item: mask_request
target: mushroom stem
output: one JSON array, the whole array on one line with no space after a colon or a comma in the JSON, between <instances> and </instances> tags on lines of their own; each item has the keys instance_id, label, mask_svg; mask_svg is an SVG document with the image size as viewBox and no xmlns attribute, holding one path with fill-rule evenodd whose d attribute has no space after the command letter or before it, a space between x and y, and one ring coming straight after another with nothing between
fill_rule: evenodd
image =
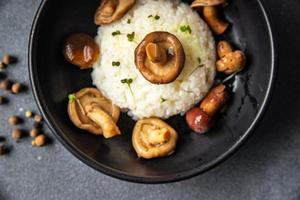
<instances>
[{"instance_id":1,"label":"mushroom stem","mask_svg":"<svg viewBox=\"0 0 300 200\"><path fill-rule=\"evenodd\" d=\"M120 130L119 129L114 121L111 116L110 116L98 106L94 105L88 105L87 107L86 105L87 115L94 123L95 123L102 128L103 132L103 136L106 138L110 138L121 134Z\"/></svg>"},{"instance_id":2,"label":"mushroom stem","mask_svg":"<svg viewBox=\"0 0 300 200\"><path fill-rule=\"evenodd\" d=\"M150 42L146 47L146 53L149 60L154 63L165 64L167 60L167 53L166 49L165 49L159 45L155 43Z\"/></svg>"}]
</instances>

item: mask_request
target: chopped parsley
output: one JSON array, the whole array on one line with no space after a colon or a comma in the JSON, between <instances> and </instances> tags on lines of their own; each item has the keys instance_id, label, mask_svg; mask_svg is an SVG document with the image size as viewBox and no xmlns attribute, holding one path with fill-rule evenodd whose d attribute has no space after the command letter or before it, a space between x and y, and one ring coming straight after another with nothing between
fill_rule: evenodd
<instances>
[{"instance_id":1,"label":"chopped parsley","mask_svg":"<svg viewBox=\"0 0 300 200\"><path fill-rule=\"evenodd\" d=\"M161 97L161 103L163 103L167 101L168 100Z\"/></svg>"},{"instance_id":2,"label":"chopped parsley","mask_svg":"<svg viewBox=\"0 0 300 200\"><path fill-rule=\"evenodd\" d=\"M152 16L154 15L149 15L148 18L152 18L154 20L159 20L160 18L160 16L158 15Z\"/></svg>"},{"instance_id":3,"label":"chopped parsley","mask_svg":"<svg viewBox=\"0 0 300 200\"><path fill-rule=\"evenodd\" d=\"M127 24L130 24L131 23L131 19L127 19Z\"/></svg>"},{"instance_id":4,"label":"chopped parsley","mask_svg":"<svg viewBox=\"0 0 300 200\"><path fill-rule=\"evenodd\" d=\"M189 25L184 25L179 27L181 28L180 29L182 32L191 34L192 32L192 31Z\"/></svg>"},{"instance_id":5,"label":"chopped parsley","mask_svg":"<svg viewBox=\"0 0 300 200\"><path fill-rule=\"evenodd\" d=\"M132 42L133 41L135 36L135 32L130 33L132 34L127 34L128 41Z\"/></svg>"},{"instance_id":6,"label":"chopped parsley","mask_svg":"<svg viewBox=\"0 0 300 200\"><path fill-rule=\"evenodd\" d=\"M73 103L76 99L76 98L75 94L70 94L68 95L69 103Z\"/></svg>"},{"instance_id":7,"label":"chopped parsley","mask_svg":"<svg viewBox=\"0 0 300 200\"><path fill-rule=\"evenodd\" d=\"M120 66L120 62L118 61L112 61L112 66L118 66L116 67Z\"/></svg>"},{"instance_id":8,"label":"chopped parsley","mask_svg":"<svg viewBox=\"0 0 300 200\"><path fill-rule=\"evenodd\" d=\"M132 95L133 95L133 91L132 90L131 85L133 81L134 80L130 78L128 79L122 79L121 82L123 84L127 84L127 85L129 88Z\"/></svg>"},{"instance_id":9,"label":"chopped parsley","mask_svg":"<svg viewBox=\"0 0 300 200\"><path fill-rule=\"evenodd\" d=\"M120 34L122 33L118 30L114 32L112 32L112 36L122 35Z\"/></svg>"},{"instance_id":10,"label":"chopped parsley","mask_svg":"<svg viewBox=\"0 0 300 200\"><path fill-rule=\"evenodd\" d=\"M198 63L201 64L201 62L202 62L200 57L197 57Z\"/></svg>"}]
</instances>

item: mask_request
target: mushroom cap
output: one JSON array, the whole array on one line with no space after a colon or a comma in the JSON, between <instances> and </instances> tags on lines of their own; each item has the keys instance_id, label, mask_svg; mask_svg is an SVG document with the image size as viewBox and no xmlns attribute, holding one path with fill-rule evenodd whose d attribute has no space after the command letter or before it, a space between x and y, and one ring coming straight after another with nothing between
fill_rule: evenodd
<instances>
[{"instance_id":1,"label":"mushroom cap","mask_svg":"<svg viewBox=\"0 0 300 200\"><path fill-rule=\"evenodd\" d=\"M132 137L132 143L135 150L138 156L143 158L148 159L167 156L173 153L176 146L178 136L176 131L169 125L165 122L157 118L150 118L148 119L139 120L135 125ZM157 131L155 130L161 131L162 135L151 135L150 131ZM165 141L160 143L156 141Z\"/></svg>"},{"instance_id":2,"label":"mushroom cap","mask_svg":"<svg viewBox=\"0 0 300 200\"><path fill-rule=\"evenodd\" d=\"M136 66L144 77L146 79L152 83L157 84L166 84L174 81L178 77L182 70L184 66L185 62L185 55L183 47L181 43L176 36L168 32L157 31L148 34L137 47L135 50L135 62ZM147 52L147 48L149 44L156 44L162 48L167 52L167 59L165 63L160 63L152 62L148 57ZM172 51L172 54L168 52Z\"/></svg>"},{"instance_id":3,"label":"mushroom cap","mask_svg":"<svg viewBox=\"0 0 300 200\"><path fill-rule=\"evenodd\" d=\"M137 0L103 0L101 4L96 11L94 18L94 21L96 25L100 25L109 24L122 18L134 5L136 1Z\"/></svg>"},{"instance_id":4,"label":"mushroom cap","mask_svg":"<svg viewBox=\"0 0 300 200\"><path fill-rule=\"evenodd\" d=\"M68 106L68 114L70 118L74 125L81 129L89 131L89 132L97 135L101 135L103 132L100 126L98 125L90 119L87 115L87 113L86 108L90 105L95 105L99 106L102 110L112 117L112 118L116 123L118 121L120 114L120 108L112 104L112 102L103 96L100 91L95 88L85 88L74 94L76 99L73 101L69 101Z\"/></svg>"},{"instance_id":5,"label":"mushroom cap","mask_svg":"<svg viewBox=\"0 0 300 200\"><path fill-rule=\"evenodd\" d=\"M191 5L192 8L204 7L211 6L215 6L219 5L224 4L228 1L226 0L195 0Z\"/></svg>"},{"instance_id":6,"label":"mushroom cap","mask_svg":"<svg viewBox=\"0 0 300 200\"><path fill-rule=\"evenodd\" d=\"M91 68L94 63L99 59L100 53L100 49L98 45L92 37L87 34L83 33L73 33L66 38L64 42L63 49L63 54L66 60L70 63L77 66L81 69L86 69Z\"/></svg>"}]
</instances>

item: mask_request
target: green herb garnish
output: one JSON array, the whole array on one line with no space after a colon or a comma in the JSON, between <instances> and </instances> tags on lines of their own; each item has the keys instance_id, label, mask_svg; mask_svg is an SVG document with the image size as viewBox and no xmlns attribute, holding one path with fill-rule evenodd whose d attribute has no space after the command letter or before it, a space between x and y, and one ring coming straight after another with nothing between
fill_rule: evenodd
<instances>
[{"instance_id":1,"label":"green herb garnish","mask_svg":"<svg viewBox=\"0 0 300 200\"><path fill-rule=\"evenodd\" d=\"M76 98L75 94L70 94L68 95L69 103L73 103L76 99Z\"/></svg>"},{"instance_id":2,"label":"green herb garnish","mask_svg":"<svg viewBox=\"0 0 300 200\"><path fill-rule=\"evenodd\" d=\"M112 32L112 36L122 35L120 34L122 33L118 30L114 32Z\"/></svg>"},{"instance_id":3,"label":"green herb garnish","mask_svg":"<svg viewBox=\"0 0 300 200\"><path fill-rule=\"evenodd\" d=\"M161 103L163 103L168 100L161 97Z\"/></svg>"},{"instance_id":4,"label":"green herb garnish","mask_svg":"<svg viewBox=\"0 0 300 200\"><path fill-rule=\"evenodd\" d=\"M133 41L135 36L135 32L130 33L132 34L127 34L128 41L132 42Z\"/></svg>"},{"instance_id":5,"label":"green herb garnish","mask_svg":"<svg viewBox=\"0 0 300 200\"><path fill-rule=\"evenodd\" d=\"M154 20L159 20L160 18L160 16L158 15L152 16L154 15L149 15L148 18L152 18Z\"/></svg>"},{"instance_id":6,"label":"green herb garnish","mask_svg":"<svg viewBox=\"0 0 300 200\"><path fill-rule=\"evenodd\" d=\"M201 63L202 62L200 57L197 57L197 60L200 65Z\"/></svg>"},{"instance_id":7,"label":"green herb garnish","mask_svg":"<svg viewBox=\"0 0 300 200\"><path fill-rule=\"evenodd\" d=\"M122 78L121 83L126 84L127 84L127 85L129 88L132 95L133 95L133 91L132 90L131 85L133 81L134 80L130 78L128 79L123 79Z\"/></svg>"},{"instance_id":8,"label":"green herb garnish","mask_svg":"<svg viewBox=\"0 0 300 200\"><path fill-rule=\"evenodd\" d=\"M184 25L179 27L181 28L180 29L182 32L191 34L192 32L192 31L189 25Z\"/></svg>"},{"instance_id":9,"label":"green herb garnish","mask_svg":"<svg viewBox=\"0 0 300 200\"><path fill-rule=\"evenodd\" d=\"M118 61L112 61L112 66L118 66L116 67L120 66L120 62Z\"/></svg>"},{"instance_id":10,"label":"green herb garnish","mask_svg":"<svg viewBox=\"0 0 300 200\"><path fill-rule=\"evenodd\" d=\"M203 65L200 57L197 57L197 62L198 60L199 65L193 69L189 76L191 76L196 70L205 66L204 63Z\"/></svg>"},{"instance_id":11,"label":"green herb garnish","mask_svg":"<svg viewBox=\"0 0 300 200\"><path fill-rule=\"evenodd\" d=\"M131 19L127 19L127 24L130 24L131 23Z\"/></svg>"}]
</instances>

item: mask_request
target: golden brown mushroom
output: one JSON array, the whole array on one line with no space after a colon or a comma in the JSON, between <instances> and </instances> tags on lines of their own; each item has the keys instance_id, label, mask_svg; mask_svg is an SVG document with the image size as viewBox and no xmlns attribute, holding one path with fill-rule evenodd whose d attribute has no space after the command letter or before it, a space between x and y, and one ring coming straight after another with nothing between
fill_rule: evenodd
<instances>
[{"instance_id":1,"label":"golden brown mushroom","mask_svg":"<svg viewBox=\"0 0 300 200\"><path fill-rule=\"evenodd\" d=\"M152 83L157 84L166 84L174 81L178 77L182 70L184 66L185 62L185 55L183 47L177 37L170 33L166 32L161 32L153 32L147 35L137 47L135 50L135 62L136 66L145 78Z\"/></svg>"},{"instance_id":2,"label":"golden brown mushroom","mask_svg":"<svg viewBox=\"0 0 300 200\"><path fill-rule=\"evenodd\" d=\"M229 26L229 23L224 21L221 19L220 18L218 14L217 8L213 6L206 6L208 7L204 7L203 12L203 17L209 26L215 34L220 35L224 33L226 33L225 32Z\"/></svg>"},{"instance_id":3,"label":"golden brown mushroom","mask_svg":"<svg viewBox=\"0 0 300 200\"><path fill-rule=\"evenodd\" d=\"M200 105L200 107L197 107L193 108L186 113L186 119L187 123L191 129L197 133L202 134L206 133L211 128L214 123L213 121L213 117L227 102L229 98L229 93L228 93L225 85L221 84L220 84L211 89L211 90L203 100Z\"/></svg>"},{"instance_id":4,"label":"golden brown mushroom","mask_svg":"<svg viewBox=\"0 0 300 200\"><path fill-rule=\"evenodd\" d=\"M224 4L228 1L226 0L195 0L191 5L192 8L206 7L209 6L216 6Z\"/></svg>"},{"instance_id":5,"label":"golden brown mushroom","mask_svg":"<svg viewBox=\"0 0 300 200\"><path fill-rule=\"evenodd\" d=\"M76 93L69 96L68 113L70 118L74 125L81 129L89 131L91 133L98 135L103 135L103 129L102 124L95 120L90 116L94 116L94 111L91 112L91 108L97 107L96 113L99 113L97 109L100 109L113 119L114 124L118 121L120 114L120 109L116 106L111 103L111 101L106 98L102 95L100 91L94 88L85 88ZM100 113L101 115L104 113ZM105 118L108 116L104 116Z\"/></svg>"},{"instance_id":6,"label":"golden brown mushroom","mask_svg":"<svg viewBox=\"0 0 300 200\"><path fill-rule=\"evenodd\" d=\"M138 156L143 158L148 159L167 156L173 153L175 149L177 140L177 133L173 128L163 121L157 118L150 118L148 119L139 120L136 124L133 132L132 139L133 146Z\"/></svg>"},{"instance_id":7,"label":"golden brown mushroom","mask_svg":"<svg viewBox=\"0 0 300 200\"><path fill-rule=\"evenodd\" d=\"M97 10L96 11L94 19L95 24L99 25L108 24L109 24L122 18L127 12L129 10L134 6L135 2L135 0L103 0L101 4Z\"/></svg>"},{"instance_id":8,"label":"golden brown mushroom","mask_svg":"<svg viewBox=\"0 0 300 200\"><path fill-rule=\"evenodd\" d=\"M225 41L220 41L217 46L217 51L220 58L221 59L217 61L216 66L218 72L221 72L225 74L232 74L240 71L245 67L246 63L246 58L245 53L239 50L234 51L230 44L231 43L229 43Z\"/></svg>"},{"instance_id":9,"label":"golden brown mushroom","mask_svg":"<svg viewBox=\"0 0 300 200\"><path fill-rule=\"evenodd\" d=\"M103 136L106 138L110 138L121 134L121 133L114 120L111 116L101 109L101 108L98 104L92 103L94 104L88 105L86 106L87 116L94 122L99 126L100 126L103 132Z\"/></svg>"},{"instance_id":10,"label":"golden brown mushroom","mask_svg":"<svg viewBox=\"0 0 300 200\"><path fill-rule=\"evenodd\" d=\"M210 116L214 116L216 112L218 112L225 104L228 100L229 99L229 95L227 91L226 86L222 84L220 84L211 89L211 90L203 100L200 105L200 109Z\"/></svg>"}]
</instances>

